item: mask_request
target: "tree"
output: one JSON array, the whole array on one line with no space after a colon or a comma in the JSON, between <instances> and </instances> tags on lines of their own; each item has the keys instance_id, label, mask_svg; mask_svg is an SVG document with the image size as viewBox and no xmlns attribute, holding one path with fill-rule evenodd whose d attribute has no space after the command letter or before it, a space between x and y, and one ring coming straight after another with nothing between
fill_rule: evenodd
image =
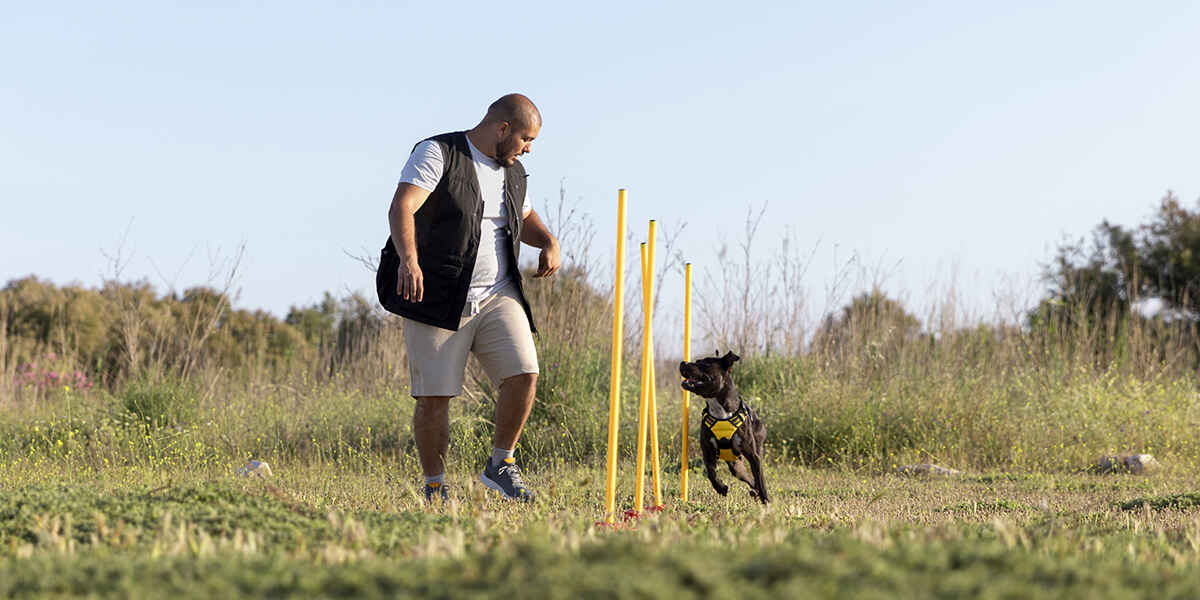
<instances>
[{"instance_id":1,"label":"tree","mask_svg":"<svg viewBox=\"0 0 1200 600\"><path fill-rule=\"evenodd\" d=\"M297 328L304 336L308 343L317 348L324 347L332 341L336 333L338 302L329 292L325 292L322 301L306 307L291 307L284 321Z\"/></svg>"},{"instance_id":2,"label":"tree","mask_svg":"<svg viewBox=\"0 0 1200 600\"><path fill-rule=\"evenodd\" d=\"M877 287L870 292L858 295L836 315L827 315L812 342L816 351L840 353L868 347L882 352L898 349L903 343L913 340L920 334L921 324L918 318L907 312L900 302L888 297Z\"/></svg>"},{"instance_id":3,"label":"tree","mask_svg":"<svg viewBox=\"0 0 1200 600\"><path fill-rule=\"evenodd\" d=\"M1091 248L1086 251L1082 242L1061 245L1053 261L1043 269L1043 276L1049 285L1049 294L1028 317L1034 327L1052 322L1081 324L1080 319L1092 323L1126 318L1140 300L1157 299L1164 303L1166 316L1195 323L1200 316L1200 201L1192 212L1184 208L1174 194L1168 190L1151 221L1131 230L1104 220L1093 232Z\"/></svg>"},{"instance_id":4,"label":"tree","mask_svg":"<svg viewBox=\"0 0 1200 600\"><path fill-rule=\"evenodd\" d=\"M1200 200L1196 201L1196 211L1189 211L1181 206L1173 194L1169 191L1161 205L1155 220L1142 227L1141 245L1138 252L1143 275L1143 294L1160 298L1175 310L1186 313L1187 318L1194 321L1200 317Z\"/></svg>"}]
</instances>

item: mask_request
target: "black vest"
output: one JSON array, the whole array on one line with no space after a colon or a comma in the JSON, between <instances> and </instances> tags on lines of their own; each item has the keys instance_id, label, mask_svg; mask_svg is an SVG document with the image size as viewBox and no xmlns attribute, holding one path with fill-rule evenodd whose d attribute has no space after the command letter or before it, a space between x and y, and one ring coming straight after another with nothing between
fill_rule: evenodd
<instances>
[{"instance_id":1,"label":"black vest","mask_svg":"<svg viewBox=\"0 0 1200 600\"><path fill-rule=\"evenodd\" d=\"M413 320L449 330L457 330L464 309L479 246L483 206L477 175L465 132L452 132L428 138L440 145L444 161L442 176L436 187L414 216L418 264L422 270L424 286L423 299L420 303L409 302L396 293L399 257L389 236L382 250L376 277L377 292L381 305L390 312ZM521 211L526 193L526 174L520 162L505 168L504 199L508 220L507 230L511 251L497 259L509 261L508 269L532 330L536 331L529 304L523 292L522 278L518 265L523 218Z\"/></svg>"}]
</instances>

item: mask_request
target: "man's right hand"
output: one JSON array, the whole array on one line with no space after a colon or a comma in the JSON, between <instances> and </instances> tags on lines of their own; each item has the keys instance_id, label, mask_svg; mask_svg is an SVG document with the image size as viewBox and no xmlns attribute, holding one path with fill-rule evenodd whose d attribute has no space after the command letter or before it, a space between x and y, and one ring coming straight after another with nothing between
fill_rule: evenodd
<instances>
[{"instance_id":1,"label":"man's right hand","mask_svg":"<svg viewBox=\"0 0 1200 600\"><path fill-rule=\"evenodd\" d=\"M402 259L398 268L397 287L397 294L407 301L417 303L421 302L423 298L423 275L417 260L414 258Z\"/></svg>"},{"instance_id":2,"label":"man's right hand","mask_svg":"<svg viewBox=\"0 0 1200 600\"><path fill-rule=\"evenodd\" d=\"M392 243L401 262L398 268L396 294L408 302L420 303L423 299L423 275L418 263L416 247L416 238L414 218L415 213L429 196L429 191L408 183L399 183L388 213Z\"/></svg>"}]
</instances>

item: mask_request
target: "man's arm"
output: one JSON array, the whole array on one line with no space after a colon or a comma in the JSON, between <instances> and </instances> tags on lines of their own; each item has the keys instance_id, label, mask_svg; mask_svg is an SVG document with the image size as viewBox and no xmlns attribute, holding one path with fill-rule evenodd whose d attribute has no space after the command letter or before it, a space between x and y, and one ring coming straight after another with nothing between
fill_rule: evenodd
<instances>
[{"instance_id":1,"label":"man's arm","mask_svg":"<svg viewBox=\"0 0 1200 600\"><path fill-rule=\"evenodd\" d=\"M423 298L423 275L418 263L416 247L414 214L425 202L431 192L420 187L407 183L400 183L394 195L388 214L392 242L400 260L397 282L397 294L406 300L419 303Z\"/></svg>"},{"instance_id":2,"label":"man's arm","mask_svg":"<svg viewBox=\"0 0 1200 600\"><path fill-rule=\"evenodd\" d=\"M558 270L561 263L559 242L549 231L535 211L530 210L529 214L524 217L520 241L531 246L541 249L538 269L533 277L548 277Z\"/></svg>"}]
</instances>

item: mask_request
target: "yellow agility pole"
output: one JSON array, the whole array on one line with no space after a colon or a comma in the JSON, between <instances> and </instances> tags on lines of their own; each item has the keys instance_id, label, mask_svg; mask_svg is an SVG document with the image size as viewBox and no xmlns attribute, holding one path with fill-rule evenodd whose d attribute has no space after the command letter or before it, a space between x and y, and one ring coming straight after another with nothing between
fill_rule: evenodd
<instances>
[{"instance_id":1,"label":"yellow agility pole","mask_svg":"<svg viewBox=\"0 0 1200 600\"><path fill-rule=\"evenodd\" d=\"M689 463L688 454L689 426L689 392L684 389L682 399L681 467L681 502L688 502L688 467ZM692 267L691 263L685 263L684 317L684 328L683 361L690 361L691 298L691 287Z\"/></svg>"},{"instance_id":2,"label":"yellow agility pole","mask_svg":"<svg viewBox=\"0 0 1200 600\"><path fill-rule=\"evenodd\" d=\"M653 339L653 317L654 301L653 294L655 263L655 221L650 221L645 279L647 283L647 300L646 325L648 345L647 351L649 432L651 459L651 468L654 496L654 502L653 509L658 510L663 507L661 488L661 477L658 435L656 392L656 384Z\"/></svg>"},{"instance_id":3,"label":"yellow agility pole","mask_svg":"<svg viewBox=\"0 0 1200 600\"><path fill-rule=\"evenodd\" d=\"M623 328L623 284L624 262L624 237L626 206L626 189L619 189L618 196L617 233L613 311L612 352L610 382L610 407L607 454L605 499L606 503L606 523L614 523L619 418Z\"/></svg>"},{"instance_id":4,"label":"yellow agility pole","mask_svg":"<svg viewBox=\"0 0 1200 600\"><path fill-rule=\"evenodd\" d=\"M634 515L640 515L644 506L644 484L645 456L649 398L648 397L649 377L647 349L649 345L650 329L643 324L643 351L642 355L636 451L635 498ZM645 277L646 251L646 243L641 243L640 252L643 278L642 282L643 316L644 322L648 307L648 290Z\"/></svg>"},{"instance_id":5,"label":"yellow agility pole","mask_svg":"<svg viewBox=\"0 0 1200 600\"><path fill-rule=\"evenodd\" d=\"M663 508L661 488L661 477L658 435L656 394L655 390L656 384L653 350L651 350L648 362L649 380L649 430L651 461L651 470L655 503L653 509L657 510Z\"/></svg>"}]
</instances>

